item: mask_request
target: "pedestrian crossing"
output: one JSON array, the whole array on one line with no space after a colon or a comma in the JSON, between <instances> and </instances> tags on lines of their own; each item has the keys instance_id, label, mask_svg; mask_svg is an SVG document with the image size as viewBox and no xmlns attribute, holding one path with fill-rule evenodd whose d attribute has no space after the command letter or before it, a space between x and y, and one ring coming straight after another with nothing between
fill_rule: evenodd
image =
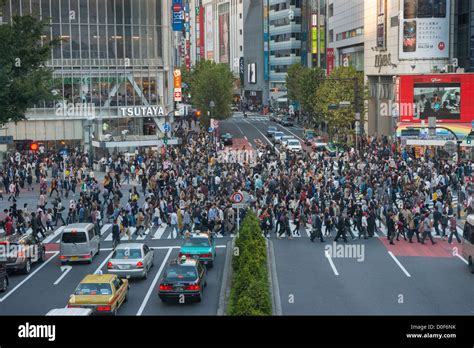
<instances>
[{"instance_id":1,"label":"pedestrian crossing","mask_svg":"<svg viewBox=\"0 0 474 348\"><path fill-rule=\"evenodd\" d=\"M397 196L396 203L399 208L403 207L403 205L404 201L401 199L399 194L397 192ZM453 207L457 207L458 201L458 196L456 195L455 194L452 198L452 203ZM433 202L431 199L428 204L428 208L431 210L433 210Z\"/></svg>"},{"instance_id":2,"label":"pedestrian crossing","mask_svg":"<svg viewBox=\"0 0 474 348\"><path fill-rule=\"evenodd\" d=\"M246 121L251 122L269 122L270 120L268 116L247 116L245 119L243 116L239 117L235 117L235 115L232 119L232 121L242 122Z\"/></svg>"}]
</instances>

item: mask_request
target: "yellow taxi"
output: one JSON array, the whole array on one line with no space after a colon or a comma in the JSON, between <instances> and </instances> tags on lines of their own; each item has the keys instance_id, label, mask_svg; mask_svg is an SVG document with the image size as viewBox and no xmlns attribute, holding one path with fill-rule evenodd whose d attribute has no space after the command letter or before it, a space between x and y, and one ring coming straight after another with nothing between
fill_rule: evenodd
<instances>
[{"instance_id":1,"label":"yellow taxi","mask_svg":"<svg viewBox=\"0 0 474 348\"><path fill-rule=\"evenodd\" d=\"M95 274L91 275L87 275L79 284L71 296L67 308L88 308L92 310L94 315L117 315L117 312L121 305L128 300L129 284L128 280L117 277L117 275L109 274Z\"/></svg>"}]
</instances>

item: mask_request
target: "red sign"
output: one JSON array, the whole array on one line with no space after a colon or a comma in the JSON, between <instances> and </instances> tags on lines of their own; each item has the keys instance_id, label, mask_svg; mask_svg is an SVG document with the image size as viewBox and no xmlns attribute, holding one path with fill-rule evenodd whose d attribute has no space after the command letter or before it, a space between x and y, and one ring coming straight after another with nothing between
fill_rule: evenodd
<instances>
[{"instance_id":1,"label":"red sign","mask_svg":"<svg viewBox=\"0 0 474 348\"><path fill-rule=\"evenodd\" d=\"M205 34L205 28L204 11L204 7L200 7L199 20L200 41L200 55L201 59L205 59L205 38L204 40Z\"/></svg>"},{"instance_id":2,"label":"red sign","mask_svg":"<svg viewBox=\"0 0 474 348\"><path fill-rule=\"evenodd\" d=\"M335 65L334 58L334 48L327 48L326 52L327 66L327 76L329 76L334 68L334 63Z\"/></svg>"}]
</instances>

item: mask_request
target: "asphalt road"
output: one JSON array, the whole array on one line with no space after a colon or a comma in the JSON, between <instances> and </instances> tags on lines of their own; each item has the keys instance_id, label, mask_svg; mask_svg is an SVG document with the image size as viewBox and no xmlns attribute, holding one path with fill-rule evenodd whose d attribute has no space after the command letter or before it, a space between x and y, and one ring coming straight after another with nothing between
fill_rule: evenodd
<instances>
[{"instance_id":1,"label":"asphalt road","mask_svg":"<svg viewBox=\"0 0 474 348\"><path fill-rule=\"evenodd\" d=\"M29 275L14 273L10 275L10 284L6 292L0 294L0 315L44 315L52 309L65 307L70 297L78 284L86 275L95 273L100 270L105 274L107 270L106 264L111 255L112 242L108 239L111 234L111 227L103 233L101 240L101 253L94 257L92 264L73 264L71 269L58 284L54 284L62 275L60 262L58 257L59 243L59 234L46 244L48 260L44 263L34 265ZM230 237L218 238L217 243L217 257L213 268L208 271L207 286L204 291L204 297L201 303L174 304L170 303L163 304L158 298L157 289L162 276L164 267L172 260L177 258L182 240L171 239L171 227L158 231L154 228L151 232L142 242L154 249L154 266L150 271L147 279L131 279L130 285L129 301L120 308L118 315L213 315L217 313L226 253L226 245ZM161 239L152 239L155 231L161 235ZM137 236L133 234L132 239L137 241ZM122 243L126 242L127 238L122 238Z\"/></svg>"},{"instance_id":2,"label":"asphalt road","mask_svg":"<svg viewBox=\"0 0 474 348\"><path fill-rule=\"evenodd\" d=\"M317 240L312 244L309 239L309 227L305 231L301 230L301 237L295 235L293 240L278 240L273 233L271 239L275 258L278 287L274 287L274 291L279 291L282 311L282 315L474 315L474 301L472 297L472 289L474 277L469 271L465 260L452 254L455 247L460 255L462 247L455 242L451 245L437 238L438 244L430 245L410 244L402 240L394 246L388 245L384 226L377 237L366 240L353 240L349 238L349 243L337 243L346 247L343 254L331 254L327 258L325 248L335 249L332 238L326 238L326 243L321 243ZM287 135L302 138L303 129L299 127L283 127L272 122L265 116L250 116L244 119L239 113L231 119L220 124L221 131L233 134L235 138L246 137L250 143L255 145L255 138L270 144L270 139L266 139L266 129L271 125L276 126Z\"/></svg>"}]
</instances>

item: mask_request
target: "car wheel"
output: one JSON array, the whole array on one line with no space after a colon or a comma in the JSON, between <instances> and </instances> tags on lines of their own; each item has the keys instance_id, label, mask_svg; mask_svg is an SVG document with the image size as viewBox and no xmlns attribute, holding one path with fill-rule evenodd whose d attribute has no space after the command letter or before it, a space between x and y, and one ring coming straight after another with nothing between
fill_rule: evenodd
<instances>
[{"instance_id":1,"label":"car wheel","mask_svg":"<svg viewBox=\"0 0 474 348\"><path fill-rule=\"evenodd\" d=\"M88 264L92 264L93 260L93 255L91 251L90 259L88 260Z\"/></svg>"},{"instance_id":2,"label":"car wheel","mask_svg":"<svg viewBox=\"0 0 474 348\"><path fill-rule=\"evenodd\" d=\"M207 287L207 281L205 281L204 286L205 287Z\"/></svg>"},{"instance_id":3,"label":"car wheel","mask_svg":"<svg viewBox=\"0 0 474 348\"><path fill-rule=\"evenodd\" d=\"M472 259L472 257L470 257L469 260L469 265L470 271L473 275L474 273L474 263Z\"/></svg>"},{"instance_id":4,"label":"car wheel","mask_svg":"<svg viewBox=\"0 0 474 348\"><path fill-rule=\"evenodd\" d=\"M113 316L117 316L118 308L116 307L112 313Z\"/></svg>"},{"instance_id":5,"label":"car wheel","mask_svg":"<svg viewBox=\"0 0 474 348\"><path fill-rule=\"evenodd\" d=\"M98 248L96 254L97 255L101 254L100 253L100 244L98 244Z\"/></svg>"},{"instance_id":6,"label":"car wheel","mask_svg":"<svg viewBox=\"0 0 474 348\"><path fill-rule=\"evenodd\" d=\"M123 302L126 303L124 302L128 302L129 293L129 289L126 294Z\"/></svg>"},{"instance_id":7,"label":"car wheel","mask_svg":"<svg viewBox=\"0 0 474 348\"><path fill-rule=\"evenodd\" d=\"M31 270L31 261L28 259L23 269L23 273L25 274L29 274Z\"/></svg>"},{"instance_id":8,"label":"car wheel","mask_svg":"<svg viewBox=\"0 0 474 348\"><path fill-rule=\"evenodd\" d=\"M208 267L211 268L213 268L213 263L215 262L211 261L208 263Z\"/></svg>"},{"instance_id":9,"label":"car wheel","mask_svg":"<svg viewBox=\"0 0 474 348\"><path fill-rule=\"evenodd\" d=\"M0 292L5 292L7 290L8 282L6 277L4 277L2 283L1 281Z\"/></svg>"},{"instance_id":10,"label":"car wheel","mask_svg":"<svg viewBox=\"0 0 474 348\"><path fill-rule=\"evenodd\" d=\"M197 302L201 302L202 300L202 291L197 299Z\"/></svg>"},{"instance_id":11,"label":"car wheel","mask_svg":"<svg viewBox=\"0 0 474 348\"><path fill-rule=\"evenodd\" d=\"M148 277L148 271L149 270L145 269L145 273L144 274L143 279L147 279Z\"/></svg>"}]
</instances>

